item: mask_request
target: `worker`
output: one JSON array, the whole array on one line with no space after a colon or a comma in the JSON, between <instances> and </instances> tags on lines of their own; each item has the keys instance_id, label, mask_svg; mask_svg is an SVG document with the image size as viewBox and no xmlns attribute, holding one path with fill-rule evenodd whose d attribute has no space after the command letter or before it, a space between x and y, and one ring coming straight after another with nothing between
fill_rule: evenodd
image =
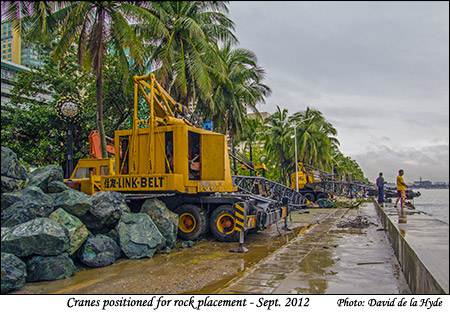
<instances>
[{"instance_id":1,"label":"worker","mask_svg":"<svg viewBox=\"0 0 450 313\"><path fill-rule=\"evenodd\" d=\"M406 197L406 188L408 187L405 183L403 178L404 172L403 168L399 170L399 174L397 177L397 198L394 207L397 208L397 205L400 199L401 207L402 210L404 207L404 200Z\"/></svg>"},{"instance_id":2,"label":"worker","mask_svg":"<svg viewBox=\"0 0 450 313\"><path fill-rule=\"evenodd\" d=\"M376 183L378 190L378 202L380 205L384 206L384 184L386 184L386 183L383 177L383 173L380 172L379 175L378 179L377 177Z\"/></svg>"}]
</instances>

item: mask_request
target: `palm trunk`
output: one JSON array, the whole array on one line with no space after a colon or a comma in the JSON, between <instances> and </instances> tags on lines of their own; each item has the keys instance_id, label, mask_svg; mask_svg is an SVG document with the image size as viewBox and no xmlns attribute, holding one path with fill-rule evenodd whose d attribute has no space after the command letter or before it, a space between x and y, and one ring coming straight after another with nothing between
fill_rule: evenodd
<instances>
[{"instance_id":1,"label":"palm trunk","mask_svg":"<svg viewBox=\"0 0 450 313\"><path fill-rule=\"evenodd\" d=\"M104 44L102 40L104 16L103 10L101 8L98 13L98 22L97 27L95 27L97 33L96 37L98 41L98 49L97 54L95 57L94 64L96 76L97 117L97 125L100 137L100 142L102 158L108 158L107 150L106 139L103 123L103 112L102 89L102 82L103 74L102 70L103 58L103 54Z\"/></svg>"},{"instance_id":2,"label":"palm trunk","mask_svg":"<svg viewBox=\"0 0 450 313\"><path fill-rule=\"evenodd\" d=\"M106 138L103 123L103 113L102 90L102 68L100 64L100 66L98 74L96 81L96 85L97 107L97 127L99 132L102 158L107 158L108 156L107 151Z\"/></svg>"}]
</instances>

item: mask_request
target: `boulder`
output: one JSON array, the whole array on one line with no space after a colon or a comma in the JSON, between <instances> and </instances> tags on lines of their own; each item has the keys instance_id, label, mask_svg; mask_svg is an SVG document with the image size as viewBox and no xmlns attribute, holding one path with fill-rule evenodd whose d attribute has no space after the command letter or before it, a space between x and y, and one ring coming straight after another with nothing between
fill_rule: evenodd
<instances>
[{"instance_id":1,"label":"boulder","mask_svg":"<svg viewBox=\"0 0 450 313\"><path fill-rule=\"evenodd\" d=\"M4 176L20 180L27 180L27 172L25 167L21 165L18 159L16 154L10 149L2 146L1 149L1 176Z\"/></svg>"},{"instance_id":2,"label":"boulder","mask_svg":"<svg viewBox=\"0 0 450 313\"><path fill-rule=\"evenodd\" d=\"M334 204L335 203L331 200L326 198L322 198L317 200L317 203L320 208L332 208Z\"/></svg>"},{"instance_id":3,"label":"boulder","mask_svg":"<svg viewBox=\"0 0 450 313\"><path fill-rule=\"evenodd\" d=\"M69 234L67 230L58 223L48 218L38 218L12 227L1 227L1 251L4 252L11 253L19 257L29 256L34 254L41 255L58 255L68 250L69 246Z\"/></svg>"},{"instance_id":4,"label":"boulder","mask_svg":"<svg viewBox=\"0 0 450 313\"><path fill-rule=\"evenodd\" d=\"M53 202L53 198L45 193L39 188L34 186L28 187L15 192L3 193L1 196L1 202L2 210L6 209L14 203L17 202L26 200L30 201L39 202L47 204L51 204Z\"/></svg>"},{"instance_id":5,"label":"boulder","mask_svg":"<svg viewBox=\"0 0 450 313\"><path fill-rule=\"evenodd\" d=\"M131 259L135 259L147 257L151 258L155 254L157 250L164 248L166 241L159 231L157 227L146 213L124 214L116 228L119 234L120 246L126 256Z\"/></svg>"},{"instance_id":6,"label":"boulder","mask_svg":"<svg viewBox=\"0 0 450 313\"><path fill-rule=\"evenodd\" d=\"M54 203L55 208L62 208L69 213L78 217L81 217L86 214L93 204L91 199L84 193L73 189L69 189L55 195L53 205Z\"/></svg>"},{"instance_id":7,"label":"boulder","mask_svg":"<svg viewBox=\"0 0 450 313\"><path fill-rule=\"evenodd\" d=\"M48 183L48 193L59 193L69 189L71 188L64 183L65 182L59 181L52 181Z\"/></svg>"},{"instance_id":8,"label":"boulder","mask_svg":"<svg viewBox=\"0 0 450 313\"><path fill-rule=\"evenodd\" d=\"M59 208L50 215L49 218L54 221L66 228L69 233L69 246L68 252L71 256L79 249L89 236L89 232L85 225L81 221L81 220L67 212L63 209Z\"/></svg>"},{"instance_id":9,"label":"boulder","mask_svg":"<svg viewBox=\"0 0 450 313\"><path fill-rule=\"evenodd\" d=\"M17 179L8 177L6 176L1 176L1 193L12 192L19 190L22 185L24 181L22 180Z\"/></svg>"},{"instance_id":10,"label":"boulder","mask_svg":"<svg viewBox=\"0 0 450 313\"><path fill-rule=\"evenodd\" d=\"M145 213L148 214L160 232L166 240L166 246L171 248L175 247L176 242L177 238L178 228L178 214L171 212L166 206L163 202L157 199L147 199L144 203L141 208L141 213Z\"/></svg>"},{"instance_id":11,"label":"boulder","mask_svg":"<svg viewBox=\"0 0 450 313\"><path fill-rule=\"evenodd\" d=\"M130 210L126 203L125 198L121 193L110 191L100 192L90 196L92 202L92 206L86 214L81 218L83 222L88 228L91 231L95 234L101 233L104 234L115 228L123 213L130 213Z\"/></svg>"},{"instance_id":12,"label":"boulder","mask_svg":"<svg viewBox=\"0 0 450 313\"><path fill-rule=\"evenodd\" d=\"M119 245L111 238L105 235L98 235L89 237L81 249L79 255L80 261L87 265L91 267L102 267L110 265L114 263L121 256L121 251Z\"/></svg>"},{"instance_id":13,"label":"boulder","mask_svg":"<svg viewBox=\"0 0 450 313\"><path fill-rule=\"evenodd\" d=\"M25 200L16 202L1 212L1 227L10 227L18 225L29 221L39 217L47 217L54 211L54 207L50 204L43 203L32 200Z\"/></svg>"},{"instance_id":14,"label":"boulder","mask_svg":"<svg viewBox=\"0 0 450 313\"><path fill-rule=\"evenodd\" d=\"M74 275L76 268L71 258L65 253L61 255L55 256L34 256L29 259L26 263L27 269L27 282L48 281L59 280L68 278Z\"/></svg>"},{"instance_id":15,"label":"boulder","mask_svg":"<svg viewBox=\"0 0 450 313\"><path fill-rule=\"evenodd\" d=\"M24 186L24 187L35 186L41 188L46 194L48 191L48 184L53 181L63 181L63 171L61 167L56 165L48 165L43 167L38 168L29 174Z\"/></svg>"},{"instance_id":16,"label":"boulder","mask_svg":"<svg viewBox=\"0 0 450 313\"><path fill-rule=\"evenodd\" d=\"M25 283L27 274L26 270L26 266L24 262L14 255L9 253L1 252L1 293L3 294L15 290L20 289Z\"/></svg>"}]
</instances>

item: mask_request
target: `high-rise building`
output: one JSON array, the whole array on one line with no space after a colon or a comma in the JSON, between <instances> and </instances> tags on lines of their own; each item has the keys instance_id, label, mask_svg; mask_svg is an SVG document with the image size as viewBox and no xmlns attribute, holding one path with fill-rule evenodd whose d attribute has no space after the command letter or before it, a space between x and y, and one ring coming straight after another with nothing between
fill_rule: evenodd
<instances>
[{"instance_id":1,"label":"high-rise building","mask_svg":"<svg viewBox=\"0 0 450 313\"><path fill-rule=\"evenodd\" d=\"M1 59L2 61L6 60L14 63L29 67L40 67L42 63L39 56L34 44L30 43L26 43L21 37L19 32L14 29L12 22L2 21L1 26Z\"/></svg>"}]
</instances>

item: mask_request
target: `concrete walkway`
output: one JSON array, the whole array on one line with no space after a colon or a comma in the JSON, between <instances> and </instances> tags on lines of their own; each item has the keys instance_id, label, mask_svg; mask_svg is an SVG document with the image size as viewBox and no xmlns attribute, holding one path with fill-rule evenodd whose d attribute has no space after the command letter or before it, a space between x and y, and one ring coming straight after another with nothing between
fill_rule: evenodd
<instances>
[{"instance_id":1,"label":"concrete walkway","mask_svg":"<svg viewBox=\"0 0 450 313\"><path fill-rule=\"evenodd\" d=\"M300 294L304 293L313 294L406 294L410 291L384 230L379 221L373 203L363 205L361 209L335 209L321 215L315 214L315 209L310 209L311 215L316 220L314 225L247 271L244 275L228 284L219 292L225 294ZM336 226L341 222L352 220L357 216L362 216L372 223L368 228L340 228ZM296 212L293 215L293 223L304 221L307 216Z\"/></svg>"}]
</instances>

